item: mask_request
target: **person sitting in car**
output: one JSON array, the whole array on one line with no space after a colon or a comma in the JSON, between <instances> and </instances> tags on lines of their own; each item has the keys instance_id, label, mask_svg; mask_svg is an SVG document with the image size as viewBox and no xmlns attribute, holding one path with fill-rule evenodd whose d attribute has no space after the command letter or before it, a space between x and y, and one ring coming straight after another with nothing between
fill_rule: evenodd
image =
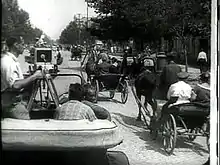
<instances>
[{"instance_id":1,"label":"person sitting in car","mask_svg":"<svg viewBox=\"0 0 220 165\"><path fill-rule=\"evenodd\" d=\"M68 97L68 101L64 103L59 107L56 109L55 118L55 119L60 120L78 120L87 119L90 121L96 120L97 118L93 110L88 106L81 102L83 98L83 90L80 84L76 83L77 84L70 84Z\"/></svg>"},{"instance_id":2,"label":"person sitting in car","mask_svg":"<svg viewBox=\"0 0 220 165\"><path fill-rule=\"evenodd\" d=\"M75 93L75 95L79 97L76 98L83 104L90 107L93 111L98 119L106 119L110 121L111 121L111 116L109 112L104 108L100 106L96 105L93 103L95 99L95 91L94 87L93 87L89 84L87 84L81 85L77 83L75 84L71 84L69 88L69 94L65 94L60 97L59 102L61 105L61 107L67 103L71 97L71 93Z\"/></svg>"}]
</instances>

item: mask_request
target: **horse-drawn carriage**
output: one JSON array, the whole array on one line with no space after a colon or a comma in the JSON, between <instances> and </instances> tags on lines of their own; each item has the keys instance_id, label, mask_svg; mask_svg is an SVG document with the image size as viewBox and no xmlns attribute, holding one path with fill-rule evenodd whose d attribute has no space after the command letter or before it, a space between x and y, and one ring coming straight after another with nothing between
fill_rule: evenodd
<instances>
[{"instance_id":1,"label":"horse-drawn carriage","mask_svg":"<svg viewBox=\"0 0 220 165\"><path fill-rule=\"evenodd\" d=\"M121 94L121 101L124 105L125 104L128 98L128 84L126 76L121 74L114 74L108 73L110 74L95 75L91 75L91 79L90 81L92 86L95 87L95 97L96 97L95 101L97 102L98 100L98 96L99 92L109 91L109 93L110 99L114 98L114 96L116 92L120 92Z\"/></svg>"},{"instance_id":2,"label":"horse-drawn carriage","mask_svg":"<svg viewBox=\"0 0 220 165\"><path fill-rule=\"evenodd\" d=\"M166 111L162 112L160 119L157 121L153 122L151 129L152 138L155 139L159 132L162 136L163 146L165 150L168 154L172 154L174 149L176 145L177 139L180 136L188 136L189 141L193 141L197 136L202 136L207 138L207 145L209 149L209 140L210 126L209 121L210 107L208 106L204 106L204 105L200 103L193 102L191 103L187 103L174 106L167 109Z\"/></svg>"},{"instance_id":3,"label":"horse-drawn carriage","mask_svg":"<svg viewBox=\"0 0 220 165\"><path fill-rule=\"evenodd\" d=\"M83 47L82 47L79 45L75 46L72 46L71 51L71 60L74 60L72 59L76 60L79 59L80 61L82 57Z\"/></svg>"},{"instance_id":4,"label":"horse-drawn carriage","mask_svg":"<svg viewBox=\"0 0 220 165\"><path fill-rule=\"evenodd\" d=\"M162 107L166 102L166 100L161 93L160 88L159 89L161 71L166 63L165 59L163 55L159 55L160 60L159 58L144 57L140 59L140 64L143 66L148 66L144 69L149 69L155 74L156 80L157 85L153 95L154 95L152 99L157 104L155 109L149 110L146 106L146 104L142 104L140 97L137 91L137 86L136 90L132 86L132 91L134 95L138 105L140 106L140 110L141 116L144 121L146 125L150 130L153 139L156 139L157 135L160 134L162 135L163 146L165 150L168 154L172 154L176 144L177 138L180 136L188 136L189 140L193 141L197 136L202 136L207 138L207 145L209 145L209 118L210 108L209 103L204 104L204 103L191 102L168 108L166 111L161 112Z\"/></svg>"}]
</instances>

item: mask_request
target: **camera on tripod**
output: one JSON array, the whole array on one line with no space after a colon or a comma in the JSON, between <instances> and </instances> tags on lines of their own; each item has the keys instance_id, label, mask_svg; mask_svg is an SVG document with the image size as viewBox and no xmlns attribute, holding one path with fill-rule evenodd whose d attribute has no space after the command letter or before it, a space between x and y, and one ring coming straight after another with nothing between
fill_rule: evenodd
<instances>
[{"instance_id":1,"label":"camera on tripod","mask_svg":"<svg viewBox=\"0 0 220 165\"><path fill-rule=\"evenodd\" d=\"M45 70L48 70L49 73L57 73L58 71L58 66L56 64L52 64L54 63L53 58L52 49L50 48L34 48L34 53L29 56L25 56L25 62L29 63L30 64L29 69L30 72L34 72L38 69L41 68Z\"/></svg>"}]
</instances>

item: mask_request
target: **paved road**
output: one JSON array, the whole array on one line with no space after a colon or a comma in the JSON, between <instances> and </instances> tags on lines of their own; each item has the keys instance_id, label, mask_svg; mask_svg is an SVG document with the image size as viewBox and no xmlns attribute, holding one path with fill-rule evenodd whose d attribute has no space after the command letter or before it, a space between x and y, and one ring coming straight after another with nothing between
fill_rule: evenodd
<instances>
[{"instance_id":1,"label":"paved road","mask_svg":"<svg viewBox=\"0 0 220 165\"><path fill-rule=\"evenodd\" d=\"M154 141L150 137L149 131L145 129L143 122L136 122L135 119L138 112L137 106L134 98L129 88L129 96L128 100L126 104L120 104L120 94L116 94L116 96L111 100L107 99L108 93L106 92L100 94L100 100L98 104L108 109L113 117L113 121L117 124L120 130L121 136L123 136L124 140L122 144L110 150L119 150L124 152L128 157L131 165L155 165L159 164L163 165L167 164L169 165L173 164L186 165L201 165L207 160L208 156L208 152L206 144L206 139L203 137L199 137L193 142L188 142L185 137L178 138L175 150L173 155L169 156L163 150L162 146L161 137ZM63 52L64 61L60 68L61 72L76 73L80 74L79 69L79 62L69 61L70 53L68 52ZM76 78L67 77L69 78L56 78L55 82L59 95L63 92L68 90L68 84L71 82L77 82ZM196 69L190 68L189 71L192 77L196 77L199 75L199 71ZM24 63L23 56L20 56L19 60L22 64L24 72L27 68L27 64Z\"/></svg>"}]
</instances>

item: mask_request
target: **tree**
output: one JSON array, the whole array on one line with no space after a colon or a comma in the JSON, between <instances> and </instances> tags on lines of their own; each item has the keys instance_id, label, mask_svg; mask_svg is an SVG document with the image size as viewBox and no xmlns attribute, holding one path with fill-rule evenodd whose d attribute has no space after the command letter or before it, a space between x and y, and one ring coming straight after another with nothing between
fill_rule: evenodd
<instances>
[{"instance_id":1,"label":"tree","mask_svg":"<svg viewBox=\"0 0 220 165\"><path fill-rule=\"evenodd\" d=\"M2 0L2 37L6 39L7 38L11 36L18 37L22 36L25 42L25 43L29 43L34 42L36 37L40 37L43 32L43 31L37 28L33 28L30 23L29 16L29 14L25 11L24 10L19 8L17 1L18 0ZM48 40L50 40L47 36Z\"/></svg>"},{"instance_id":2,"label":"tree","mask_svg":"<svg viewBox=\"0 0 220 165\"><path fill-rule=\"evenodd\" d=\"M71 21L61 33L60 37L59 38L59 42L63 44L83 44L85 43L83 42L88 40L86 39L90 37L90 32L87 30L86 25L87 24L83 23L79 25L77 21L75 20L73 21Z\"/></svg>"},{"instance_id":3,"label":"tree","mask_svg":"<svg viewBox=\"0 0 220 165\"><path fill-rule=\"evenodd\" d=\"M118 34L116 39L124 38L125 40L127 36L147 42L154 42L158 41L162 37L172 40L174 38L178 38L182 41L183 45L187 45L185 43L188 36L210 37L211 9L211 0L190 0L192 1L184 0L122 0L90 0L89 3L96 11L100 15L97 22L99 27L94 30L100 31L99 35L104 36L106 35L110 39L114 38L114 34ZM123 26L122 30L121 30L119 26L118 20L127 20L123 22L128 22L126 27L127 31ZM122 31L122 33L117 33L117 31ZM106 34L111 33L111 36Z\"/></svg>"}]
</instances>

